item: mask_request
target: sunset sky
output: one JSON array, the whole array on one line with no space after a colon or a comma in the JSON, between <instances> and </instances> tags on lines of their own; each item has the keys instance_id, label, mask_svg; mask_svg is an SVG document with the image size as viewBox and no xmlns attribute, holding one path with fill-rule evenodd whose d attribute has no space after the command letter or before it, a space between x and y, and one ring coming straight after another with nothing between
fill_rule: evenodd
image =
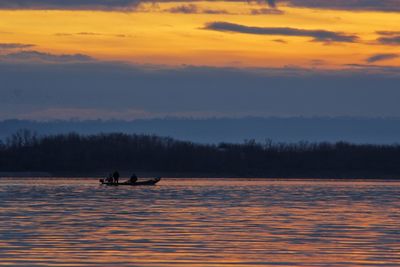
<instances>
[{"instance_id":1,"label":"sunset sky","mask_svg":"<svg viewBox=\"0 0 400 267\"><path fill-rule=\"evenodd\" d=\"M100 0L0 0L0 103L0 119L18 118L39 119L100 118L118 118L127 119L168 116L358 116L400 116L400 107L395 100L400 99L400 0L292 0L251 2L247 1L175 1Z\"/></svg>"}]
</instances>

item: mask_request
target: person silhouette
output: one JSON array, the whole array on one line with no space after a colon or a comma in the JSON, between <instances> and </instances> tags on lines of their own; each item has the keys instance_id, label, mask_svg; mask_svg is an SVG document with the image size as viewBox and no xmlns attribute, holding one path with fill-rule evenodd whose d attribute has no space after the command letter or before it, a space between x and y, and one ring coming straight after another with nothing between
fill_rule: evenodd
<instances>
[{"instance_id":1,"label":"person silhouette","mask_svg":"<svg viewBox=\"0 0 400 267\"><path fill-rule=\"evenodd\" d=\"M114 183L118 183L119 182L119 178L120 176L118 171L114 171L113 175Z\"/></svg>"}]
</instances>

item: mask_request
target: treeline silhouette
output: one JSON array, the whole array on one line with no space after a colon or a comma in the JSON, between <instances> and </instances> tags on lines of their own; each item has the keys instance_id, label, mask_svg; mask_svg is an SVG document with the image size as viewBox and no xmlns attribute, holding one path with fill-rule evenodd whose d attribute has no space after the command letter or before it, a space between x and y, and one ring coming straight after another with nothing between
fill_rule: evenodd
<instances>
[{"instance_id":1,"label":"treeline silhouette","mask_svg":"<svg viewBox=\"0 0 400 267\"><path fill-rule=\"evenodd\" d=\"M268 139L262 143L258 143L253 140L248 140L241 144L221 143L217 145L207 145L175 140L171 138L158 136L115 133L109 134L81 135L75 133L45 136L38 136L27 130L21 130L0 143L0 172L49 172L54 174L61 173L89 173L107 172L112 170L160 173L171 174L183 174L197 176L205 175L216 176L245 177L287 177L300 178L305 177L336 178L395 178L400 177L400 145L357 145L344 142L332 143L314 143L302 142L289 144L285 143L275 143Z\"/></svg>"}]
</instances>

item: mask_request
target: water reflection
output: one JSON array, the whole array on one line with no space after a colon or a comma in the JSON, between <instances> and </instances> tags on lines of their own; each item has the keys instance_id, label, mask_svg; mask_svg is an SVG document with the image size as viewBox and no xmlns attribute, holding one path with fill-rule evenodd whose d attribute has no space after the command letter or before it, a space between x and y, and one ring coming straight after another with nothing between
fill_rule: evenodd
<instances>
[{"instance_id":1,"label":"water reflection","mask_svg":"<svg viewBox=\"0 0 400 267\"><path fill-rule=\"evenodd\" d=\"M275 181L169 180L164 180L156 187L112 187L98 186L95 180L4 180L0 180L0 266L174 266L400 266L400 182L365 182Z\"/></svg>"}]
</instances>

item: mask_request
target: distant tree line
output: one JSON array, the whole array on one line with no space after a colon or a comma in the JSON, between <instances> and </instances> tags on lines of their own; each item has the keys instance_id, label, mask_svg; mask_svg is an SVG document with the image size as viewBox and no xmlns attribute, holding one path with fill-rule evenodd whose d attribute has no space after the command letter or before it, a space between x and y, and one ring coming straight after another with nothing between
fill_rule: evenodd
<instances>
[{"instance_id":1,"label":"distant tree line","mask_svg":"<svg viewBox=\"0 0 400 267\"><path fill-rule=\"evenodd\" d=\"M151 135L124 134L120 133L87 135L80 135L75 133L45 136L38 136L27 130L21 130L0 143L0 172L26 172L75 173L86 173L117 170L128 171L170 173L183 173L196 175L207 174L217 176L256 177L289 177L298 178L307 177L336 178L400 178L400 145L357 145L344 142L330 143L315 143L301 142L288 144L284 143L275 143L270 140L260 143L250 140L246 141L241 144L221 143L217 145L207 145L175 140L171 138Z\"/></svg>"}]
</instances>

